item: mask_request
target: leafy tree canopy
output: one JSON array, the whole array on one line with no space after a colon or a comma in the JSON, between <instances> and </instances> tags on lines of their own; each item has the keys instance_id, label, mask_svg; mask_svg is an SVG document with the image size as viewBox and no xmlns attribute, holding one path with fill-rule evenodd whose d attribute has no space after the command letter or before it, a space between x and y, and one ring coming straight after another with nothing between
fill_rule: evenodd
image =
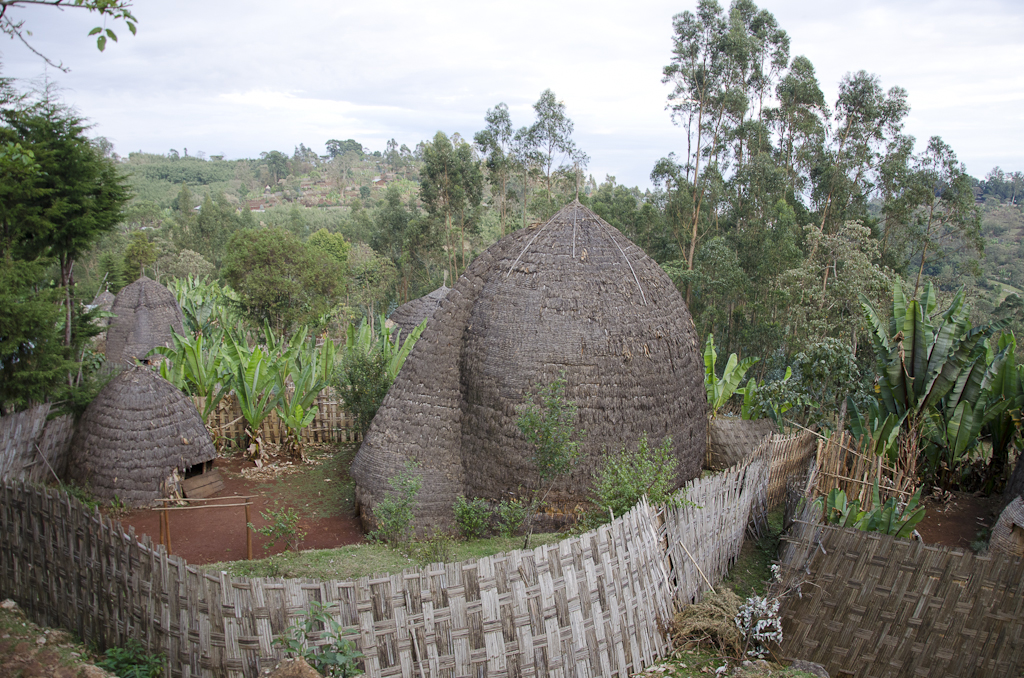
<instances>
[{"instance_id":1,"label":"leafy tree canopy","mask_svg":"<svg viewBox=\"0 0 1024 678\"><path fill-rule=\"evenodd\" d=\"M319 250L307 246L289 231L279 228L240 230L230 237L222 271L225 280L238 293L242 310L252 319L261 324L267 322L279 333L287 333L296 325L311 324L341 301L344 292L342 268L334 259Z\"/></svg>"}]
</instances>

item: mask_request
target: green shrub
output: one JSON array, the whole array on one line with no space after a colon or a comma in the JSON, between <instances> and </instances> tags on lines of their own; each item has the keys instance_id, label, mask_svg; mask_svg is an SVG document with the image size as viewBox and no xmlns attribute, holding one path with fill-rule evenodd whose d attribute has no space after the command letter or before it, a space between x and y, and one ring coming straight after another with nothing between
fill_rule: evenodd
<instances>
[{"instance_id":1,"label":"green shrub","mask_svg":"<svg viewBox=\"0 0 1024 678\"><path fill-rule=\"evenodd\" d=\"M481 538L488 533L491 511L485 499L477 498L468 501L464 495L459 495L453 506L453 510L458 528L463 538L469 540Z\"/></svg>"},{"instance_id":2,"label":"green shrub","mask_svg":"<svg viewBox=\"0 0 1024 678\"><path fill-rule=\"evenodd\" d=\"M625 445L617 452L608 454L596 474L593 501L601 509L600 522L607 518L609 510L616 518L629 511L645 494L652 504L670 503L678 461L673 454L671 436L666 436L659 447L651 449L645 432L639 440L636 450L629 450Z\"/></svg>"},{"instance_id":3,"label":"green shrub","mask_svg":"<svg viewBox=\"0 0 1024 678\"><path fill-rule=\"evenodd\" d=\"M287 508L278 509L275 501L275 509L264 512L261 511L261 515L269 524L261 528L256 528L252 523L248 523L248 528L270 539L263 547L268 552L279 539L285 541L288 550L297 551L307 532L298 528L299 516L295 510Z\"/></svg>"},{"instance_id":4,"label":"green shrub","mask_svg":"<svg viewBox=\"0 0 1024 678\"><path fill-rule=\"evenodd\" d=\"M112 647L106 651L104 659L96 665L121 678L158 678L163 675L166 658L163 653L155 655L148 652L140 642L134 639L129 639L123 648Z\"/></svg>"},{"instance_id":5,"label":"green shrub","mask_svg":"<svg viewBox=\"0 0 1024 678\"><path fill-rule=\"evenodd\" d=\"M342 637L344 629L330 614L322 604L311 601L306 618L300 623L290 626L282 636L274 639L274 645L283 648L288 655L302 658L321 675L334 678L347 678L363 674L357 663L363 655L352 643ZM320 640L316 646L311 645Z\"/></svg>"},{"instance_id":6,"label":"green shrub","mask_svg":"<svg viewBox=\"0 0 1024 678\"><path fill-rule=\"evenodd\" d=\"M353 415L358 430L365 434L377 412L393 381L387 371L387 359L383 353L379 352L366 353L354 352L346 358L339 376L338 384L344 397L346 409Z\"/></svg>"},{"instance_id":7,"label":"green shrub","mask_svg":"<svg viewBox=\"0 0 1024 678\"><path fill-rule=\"evenodd\" d=\"M411 529L414 518L413 505L416 497L422 486L422 477L415 472L419 465L414 462L407 461L404 470L389 480L391 490L386 491L385 498L374 507L373 511L378 527L368 535L371 539L396 547L407 546L411 538Z\"/></svg>"},{"instance_id":8,"label":"green shrub","mask_svg":"<svg viewBox=\"0 0 1024 678\"><path fill-rule=\"evenodd\" d=\"M432 536L427 540L421 544L416 554L416 558L420 565L423 566L433 563L446 563L454 560L455 548L455 541L451 536L440 530L435 530Z\"/></svg>"},{"instance_id":9,"label":"green shrub","mask_svg":"<svg viewBox=\"0 0 1024 678\"><path fill-rule=\"evenodd\" d=\"M883 504L880 499L878 480L875 479L872 489L872 510L861 510L859 500L848 501L844 491L835 487L824 500L819 497L815 502L818 511L823 512L824 521L829 524L844 527L854 527L865 532L878 532L902 538L910 538L915 527L925 516L925 508L920 506L921 487L920 486L903 509L899 506L895 497L890 498Z\"/></svg>"},{"instance_id":10,"label":"green shrub","mask_svg":"<svg viewBox=\"0 0 1024 678\"><path fill-rule=\"evenodd\" d=\"M519 533L531 512L532 507L531 503L518 499L502 500L497 506L496 511L499 534L504 537L512 537Z\"/></svg>"}]
</instances>

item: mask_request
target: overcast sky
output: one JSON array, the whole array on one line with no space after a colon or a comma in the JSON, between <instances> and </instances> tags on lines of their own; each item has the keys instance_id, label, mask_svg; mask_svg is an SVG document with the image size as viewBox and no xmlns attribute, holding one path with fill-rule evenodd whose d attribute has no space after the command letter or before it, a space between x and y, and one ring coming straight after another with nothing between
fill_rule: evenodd
<instances>
[{"instance_id":1,"label":"overcast sky","mask_svg":"<svg viewBox=\"0 0 1024 678\"><path fill-rule=\"evenodd\" d=\"M121 40L100 54L87 33L99 21L83 11L46 8L8 10L12 19L25 19L36 49L72 68L68 75L49 67L17 42L1 41L3 75L28 82L45 74L64 88L64 98L95 124L93 134L109 137L118 153L184 151L237 158L275 149L290 153L301 142L323 154L325 140L355 138L371 150L382 150L390 137L411 147L440 130L469 137L483 127L486 109L505 101L518 128L533 121L532 105L546 87L554 91L575 123L575 141L591 158L590 172L601 182L608 173L627 185L650 186L649 172L659 157L686 149L683 137L664 109L668 86L661 83L661 70L670 60L673 14L695 8L696 0L621 2L586 1L444 2L383 0L377 3L328 0L135 0L138 34L133 38L122 23L110 23ZM1024 170L1024 3L1019 0L779 0L761 3L791 36L791 55L809 56L830 103L843 74L862 69L879 75L884 89L898 84L908 91L911 110L905 129L923 145L931 135L943 136L972 174L980 178L997 164L1005 170Z\"/></svg>"}]
</instances>

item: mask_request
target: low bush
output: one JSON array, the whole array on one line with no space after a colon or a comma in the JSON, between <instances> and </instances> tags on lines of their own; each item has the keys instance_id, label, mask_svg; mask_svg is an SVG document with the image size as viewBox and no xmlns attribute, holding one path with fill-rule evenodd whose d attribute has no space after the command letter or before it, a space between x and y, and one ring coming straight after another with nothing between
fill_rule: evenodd
<instances>
[{"instance_id":1,"label":"low bush","mask_svg":"<svg viewBox=\"0 0 1024 678\"><path fill-rule=\"evenodd\" d=\"M618 517L629 511L645 494L652 504L671 503L673 486L678 463L673 454L671 436L666 436L659 447L651 449L645 432L639 440L635 450L629 450L625 445L617 452L608 454L596 474L593 501L600 509L600 515L595 517L600 523L610 518L609 514Z\"/></svg>"},{"instance_id":2,"label":"low bush","mask_svg":"<svg viewBox=\"0 0 1024 678\"><path fill-rule=\"evenodd\" d=\"M404 470L389 480L391 489L385 492L385 498L374 507L373 511L377 524L377 529L367 535L372 539L397 548L405 548L412 538L412 526L414 518L413 505L422 485L422 477L415 472L418 466L415 462L407 461Z\"/></svg>"},{"instance_id":3,"label":"low bush","mask_svg":"<svg viewBox=\"0 0 1024 678\"><path fill-rule=\"evenodd\" d=\"M349 678L363 674L358 663L363 654L356 649L353 643L342 637L344 629L331 615L321 603L311 602L307 617L300 623L290 626L284 635L274 639L274 645L281 647L291 656L303 658L311 667L324 676L332 678ZM313 641L320 641L317 645L313 646Z\"/></svg>"},{"instance_id":4,"label":"low bush","mask_svg":"<svg viewBox=\"0 0 1024 678\"><path fill-rule=\"evenodd\" d=\"M468 500L464 495L460 495L453 504L453 509L458 529L463 538L469 540L482 538L488 533L491 513L490 507L484 499L478 498Z\"/></svg>"},{"instance_id":5,"label":"low bush","mask_svg":"<svg viewBox=\"0 0 1024 678\"><path fill-rule=\"evenodd\" d=\"M508 537L516 536L522 529L534 507L530 503L520 499L501 500L496 509L499 536Z\"/></svg>"},{"instance_id":6,"label":"low bush","mask_svg":"<svg viewBox=\"0 0 1024 678\"><path fill-rule=\"evenodd\" d=\"M129 639L123 648L114 647L107 650L103 660L97 663L98 666L121 678L158 678L163 675L166 658L164 654L150 654L141 643L134 639Z\"/></svg>"}]
</instances>

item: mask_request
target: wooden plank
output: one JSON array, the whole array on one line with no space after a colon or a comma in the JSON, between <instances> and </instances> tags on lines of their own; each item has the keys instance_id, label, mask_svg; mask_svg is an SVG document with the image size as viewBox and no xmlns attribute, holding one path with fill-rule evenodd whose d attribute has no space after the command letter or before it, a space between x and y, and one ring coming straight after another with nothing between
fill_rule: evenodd
<instances>
[{"instance_id":1,"label":"wooden plank","mask_svg":"<svg viewBox=\"0 0 1024 678\"><path fill-rule=\"evenodd\" d=\"M217 469L213 469L181 481L181 487L184 496L188 498L207 498L212 497L225 489L225 484L223 478Z\"/></svg>"}]
</instances>

